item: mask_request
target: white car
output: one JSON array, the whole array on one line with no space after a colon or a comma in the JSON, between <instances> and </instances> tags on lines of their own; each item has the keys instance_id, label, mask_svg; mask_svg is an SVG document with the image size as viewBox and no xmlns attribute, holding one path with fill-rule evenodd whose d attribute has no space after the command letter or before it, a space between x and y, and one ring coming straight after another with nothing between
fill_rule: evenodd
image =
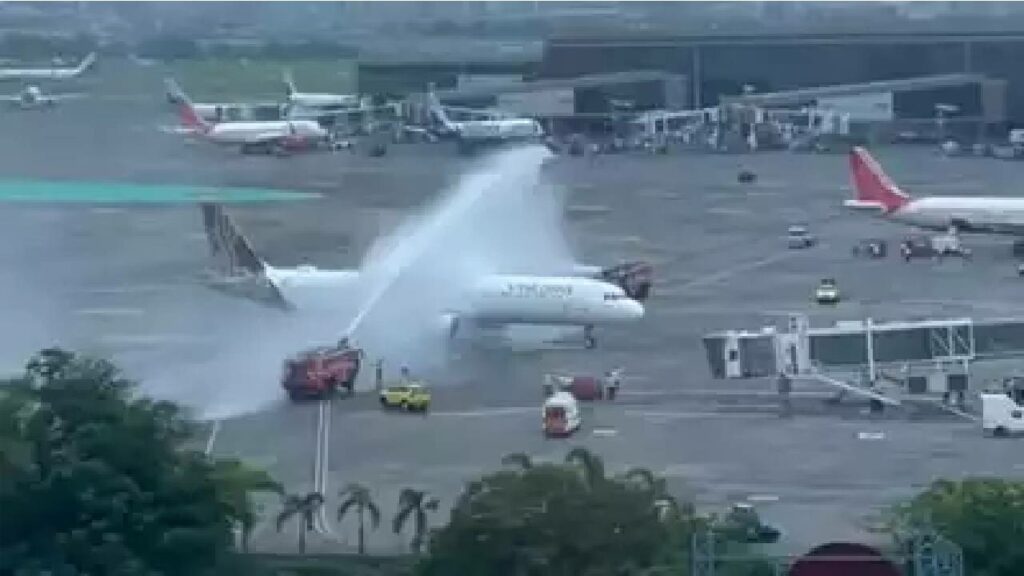
<instances>
[{"instance_id":1,"label":"white car","mask_svg":"<svg viewBox=\"0 0 1024 576\"><path fill-rule=\"evenodd\" d=\"M837 304L840 300L840 293L834 279L823 279L815 291L815 299L820 304Z\"/></svg>"},{"instance_id":2,"label":"white car","mask_svg":"<svg viewBox=\"0 0 1024 576\"><path fill-rule=\"evenodd\" d=\"M816 238L809 233L808 229L804 226L795 226L788 227L787 236L788 246L793 249L808 248L816 245Z\"/></svg>"}]
</instances>

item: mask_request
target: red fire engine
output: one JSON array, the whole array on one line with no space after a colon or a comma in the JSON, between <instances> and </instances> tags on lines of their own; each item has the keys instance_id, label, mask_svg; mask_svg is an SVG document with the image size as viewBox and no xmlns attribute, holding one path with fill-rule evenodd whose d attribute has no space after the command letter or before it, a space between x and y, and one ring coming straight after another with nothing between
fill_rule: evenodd
<instances>
[{"instance_id":1,"label":"red fire engine","mask_svg":"<svg viewBox=\"0 0 1024 576\"><path fill-rule=\"evenodd\" d=\"M293 401L309 398L323 399L336 392L337 388L343 388L351 395L359 370L363 354L362 350L344 345L331 347L321 347L305 350L285 360L281 384Z\"/></svg>"}]
</instances>

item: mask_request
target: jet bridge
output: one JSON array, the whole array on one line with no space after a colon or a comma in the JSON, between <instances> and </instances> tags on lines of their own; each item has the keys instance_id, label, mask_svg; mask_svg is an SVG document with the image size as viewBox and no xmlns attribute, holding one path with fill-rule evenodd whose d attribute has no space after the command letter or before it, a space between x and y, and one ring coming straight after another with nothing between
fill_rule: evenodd
<instances>
[{"instance_id":1,"label":"jet bridge","mask_svg":"<svg viewBox=\"0 0 1024 576\"><path fill-rule=\"evenodd\" d=\"M717 379L766 377L784 373L793 377L809 377L888 404L899 404L898 400L880 394L874 384L887 380L904 382L885 373L886 368L898 367L909 372L911 367L923 367L943 376L942 385L934 385L922 376L905 379L908 393L966 391L968 369L971 362L1012 358L1024 354L1024 319L975 320L971 318L934 319L915 321L876 322L871 319L839 322L827 327L810 327L806 315L793 314L788 317L784 327L769 326L757 331L729 330L706 335L703 340L712 376ZM858 373L864 386L858 386L827 374Z\"/></svg>"}]
</instances>

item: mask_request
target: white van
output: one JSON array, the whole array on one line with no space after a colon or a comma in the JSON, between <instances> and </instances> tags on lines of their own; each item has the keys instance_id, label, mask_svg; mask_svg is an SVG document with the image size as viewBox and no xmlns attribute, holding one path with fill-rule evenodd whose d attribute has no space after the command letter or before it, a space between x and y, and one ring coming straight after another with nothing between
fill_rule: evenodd
<instances>
[{"instance_id":1,"label":"white van","mask_svg":"<svg viewBox=\"0 0 1024 576\"><path fill-rule=\"evenodd\" d=\"M982 426L984 432L1000 437L1015 434L1024 434L1024 406L1018 403L1006 393L982 393L981 397L982 403Z\"/></svg>"},{"instance_id":2,"label":"white van","mask_svg":"<svg viewBox=\"0 0 1024 576\"><path fill-rule=\"evenodd\" d=\"M549 437L564 437L573 434L581 425L581 420L579 406L576 399L570 392L558 391L547 398L543 405L542 424L545 435Z\"/></svg>"}]
</instances>

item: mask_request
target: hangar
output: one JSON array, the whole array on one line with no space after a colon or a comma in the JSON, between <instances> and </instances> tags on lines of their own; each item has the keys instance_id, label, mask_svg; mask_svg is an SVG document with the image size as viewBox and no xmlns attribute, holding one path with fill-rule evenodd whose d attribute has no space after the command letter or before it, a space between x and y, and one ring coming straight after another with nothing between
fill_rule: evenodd
<instances>
[{"instance_id":1,"label":"hangar","mask_svg":"<svg viewBox=\"0 0 1024 576\"><path fill-rule=\"evenodd\" d=\"M915 134L924 139L934 140L954 136L969 139L1004 130L1006 126L1006 81L978 74L948 74L934 76L819 87L767 93L752 93L721 97L722 104L745 104L770 109L813 108L847 115L855 132L870 133L874 139L891 139L901 133Z\"/></svg>"},{"instance_id":2,"label":"hangar","mask_svg":"<svg viewBox=\"0 0 1024 576\"><path fill-rule=\"evenodd\" d=\"M697 107L716 105L723 96L742 94L745 86L752 86L756 92L778 92L805 88L955 74L976 74L1006 80L1006 115L1011 125L1024 126L1024 69L1018 64L1024 60L1024 31L916 32L721 34L714 33L670 36L578 34L552 38L546 43L538 75L544 79L639 69L667 71L687 76L690 80L691 102Z\"/></svg>"}]
</instances>

